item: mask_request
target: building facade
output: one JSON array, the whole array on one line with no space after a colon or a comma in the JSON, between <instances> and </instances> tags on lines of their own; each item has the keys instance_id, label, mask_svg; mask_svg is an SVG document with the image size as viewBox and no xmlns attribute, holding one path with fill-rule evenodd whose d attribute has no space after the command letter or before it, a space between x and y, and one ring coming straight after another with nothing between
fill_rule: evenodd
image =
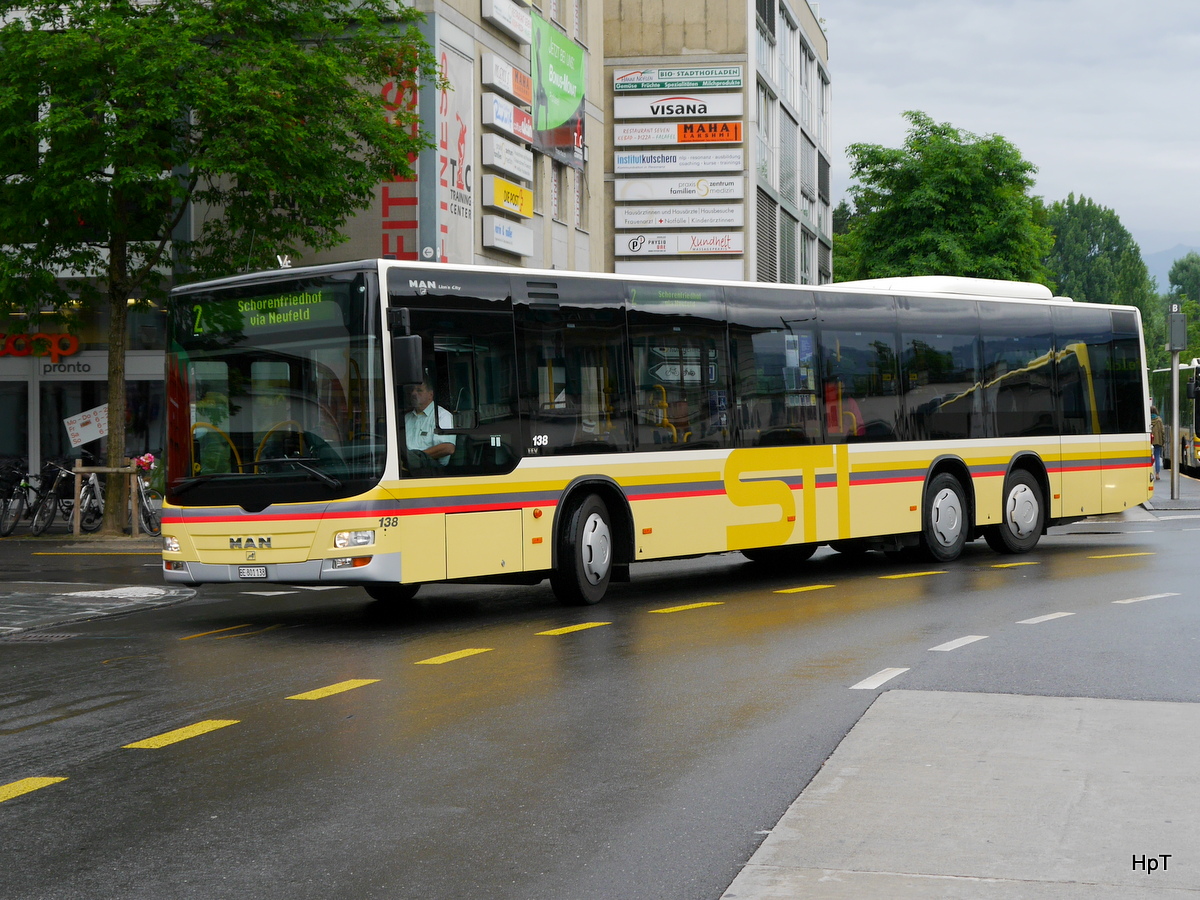
<instances>
[{"instance_id":1,"label":"building facade","mask_svg":"<svg viewBox=\"0 0 1200 900\"><path fill-rule=\"evenodd\" d=\"M832 227L830 193L830 84L827 40L815 10L806 0L764 0L689 4L674 0L606 0L604 42L606 81L612 88L605 109L613 129L612 147L606 157L606 197L614 215L610 271L790 283L826 283L832 280Z\"/></svg>"},{"instance_id":2,"label":"building facade","mask_svg":"<svg viewBox=\"0 0 1200 900\"><path fill-rule=\"evenodd\" d=\"M412 93L396 82L377 86L390 110L415 107L436 145L415 159L416 176L380 184L371 207L345 225L346 242L330 251L303 254L280 264L303 265L380 256L398 259L806 283L831 281L828 52L820 22L807 0L714 0L703 5L674 0L476 0L420 0L426 34L449 86ZM107 326L103 313L76 325L76 341L46 357L36 336L61 332L56 323L10 320L0 343L0 414L10 427L0 430L0 459L22 460L35 467L45 459L104 452L104 440L73 444L68 422L107 403ZM165 321L162 309L141 303L132 309L127 348L127 453L163 451Z\"/></svg>"}]
</instances>

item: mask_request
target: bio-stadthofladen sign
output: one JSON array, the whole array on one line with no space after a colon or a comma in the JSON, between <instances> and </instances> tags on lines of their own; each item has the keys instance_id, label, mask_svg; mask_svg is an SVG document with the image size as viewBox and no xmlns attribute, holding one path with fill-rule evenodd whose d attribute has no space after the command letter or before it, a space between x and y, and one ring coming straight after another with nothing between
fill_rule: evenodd
<instances>
[{"instance_id":1,"label":"bio-stadthofladen sign","mask_svg":"<svg viewBox=\"0 0 1200 900\"><path fill-rule=\"evenodd\" d=\"M696 90L701 89L739 89L743 87L742 67L738 65L723 66L665 67L634 69L615 69L613 86L615 92Z\"/></svg>"}]
</instances>

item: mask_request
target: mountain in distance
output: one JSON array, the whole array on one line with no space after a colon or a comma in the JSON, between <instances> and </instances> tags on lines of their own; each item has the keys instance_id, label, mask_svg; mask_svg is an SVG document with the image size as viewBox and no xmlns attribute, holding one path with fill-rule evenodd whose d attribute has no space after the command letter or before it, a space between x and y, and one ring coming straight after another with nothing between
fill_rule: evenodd
<instances>
[{"instance_id":1,"label":"mountain in distance","mask_svg":"<svg viewBox=\"0 0 1200 900\"><path fill-rule=\"evenodd\" d=\"M1193 251L1200 254L1200 247L1193 247L1180 244L1172 248L1154 253L1148 254L1143 254L1143 259L1151 276L1157 280L1157 289L1160 294L1166 294L1169 289L1169 279L1168 274L1175 261Z\"/></svg>"}]
</instances>

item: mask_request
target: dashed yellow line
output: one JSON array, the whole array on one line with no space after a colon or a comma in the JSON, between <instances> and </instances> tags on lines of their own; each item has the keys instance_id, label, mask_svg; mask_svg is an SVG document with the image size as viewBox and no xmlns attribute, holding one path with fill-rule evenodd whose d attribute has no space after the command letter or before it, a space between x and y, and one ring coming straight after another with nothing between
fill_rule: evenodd
<instances>
[{"instance_id":1,"label":"dashed yellow line","mask_svg":"<svg viewBox=\"0 0 1200 900\"><path fill-rule=\"evenodd\" d=\"M288 700L317 700L355 689L367 685L377 683L380 679L353 679L341 682L317 689L287 697Z\"/></svg>"},{"instance_id":2,"label":"dashed yellow line","mask_svg":"<svg viewBox=\"0 0 1200 900\"><path fill-rule=\"evenodd\" d=\"M788 594L826 589L835 587L835 585L819 584L793 588L776 590L775 593Z\"/></svg>"},{"instance_id":3,"label":"dashed yellow line","mask_svg":"<svg viewBox=\"0 0 1200 900\"><path fill-rule=\"evenodd\" d=\"M991 568L1009 568L1025 566L1035 566L1040 564L1039 562L1031 561L1026 561L1024 562L1017 562L998 564L993 564Z\"/></svg>"},{"instance_id":4,"label":"dashed yellow line","mask_svg":"<svg viewBox=\"0 0 1200 900\"><path fill-rule=\"evenodd\" d=\"M558 636L589 629L604 626L611 625L611 622L589 622L545 631L537 632L538 636Z\"/></svg>"},{"instance_id":5,"label":"dashed yellow line","mask_svg":"<svg viewBox=\"0 0 1200 900\"><path fill-rule=\"evenodd\" d=\"M947 574L946 570L936 570L932 571L928 571L878 576L882 579L889 580L893 580L928 576L932 575Z\"/></svg>"},{"instance_id":6,"label":"dashed yellow line","mask_svg":"<svg viewBox=\"0 0 1200 900\"><path fill-rule=\"evenodd\" d=\"M179 638L180 641L185 641L197 638L236 630L244 628L250 627L250 623L246 623L240 625L199 633Z\"/></svg>"},{"instance_id":7,"label":"dashed yellow line","mask_svg":"<svg viewBox=\"0 0 1200 900\"><path fill-rule=\"evenodd\" d=\"M201 722L133 743L124 745L123 749L158 749L239 723L240 720L206 720Z\"/></svg>"},{"instance_id":8,"label":"dashed yellow line","mask_svg":"<svg viewBox=\"0 0 1200 900\"><path fill-rule=\"evenodd\" d=\"M221 637L215 638L215 640L223 640L248 636L256 635L271 631L282 627L282 624L274 624L258 630L249 632L244 632L237 634L228 634Z\"/></svg>"},{"instance_id":9,"label":"dashed yellow line","mask_svg":"<svg viewBox=\"0 0 1200 900\"><path fill-rule=\"evenodd\" d=\"M1156 555L1155 552L1134 552L1128 553L1089 556L1088 559L1105 559L1131 557L1135 557Z\"/></svg>"},{"instance_id":10,"label":"dashed yellow line","mask_svg":"<svg viewBox=\"0 0 1200 900\"><path fill-rule=\"evenodd\" d=\"M4 802L13 798L68 780L64 777L30 777L0 786L0 802Z\"/></svg>"},{"instance_id":11,"label":"dashed yellow line","mask_svg":"<svg viewBox=\"0 0 1200 900\"><path fill-rule=\"evenodd\" d=\"M679 612L708 607L724 605L722 602L701 602L692 604L653 610L649 610L649 612L666 614Z\"/></svg>"},{"instance_id":12,"label":"dashed yellow line","mask_svg":"<svg viewBox=\"0 0 1200 900\"><path fill-rule=\"evenodd\" d=\"M415 664L423 665L438 665L461 659L475 655L489 652L494 648L470 648L415 662Z\"/></svg>"}]
</instances>

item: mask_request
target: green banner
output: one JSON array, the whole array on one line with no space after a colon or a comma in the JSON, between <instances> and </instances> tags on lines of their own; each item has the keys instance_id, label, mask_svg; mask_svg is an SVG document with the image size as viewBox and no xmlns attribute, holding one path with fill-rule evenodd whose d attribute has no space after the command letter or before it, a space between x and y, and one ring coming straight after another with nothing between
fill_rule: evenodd
<instances>
[{"instance_id":1,"label":"green banner","mask_svg":"<svg viewBox=\"0 0 1200 900\"><path fill-rule=\"evenodd\" d=\"M584 95L586 80L586 61L584 49L535 12L532 16L531 72L533 81L533 103L534 147L562 163L581 169L583 164L584 128Z\"/></svg>"}]
</instances>

